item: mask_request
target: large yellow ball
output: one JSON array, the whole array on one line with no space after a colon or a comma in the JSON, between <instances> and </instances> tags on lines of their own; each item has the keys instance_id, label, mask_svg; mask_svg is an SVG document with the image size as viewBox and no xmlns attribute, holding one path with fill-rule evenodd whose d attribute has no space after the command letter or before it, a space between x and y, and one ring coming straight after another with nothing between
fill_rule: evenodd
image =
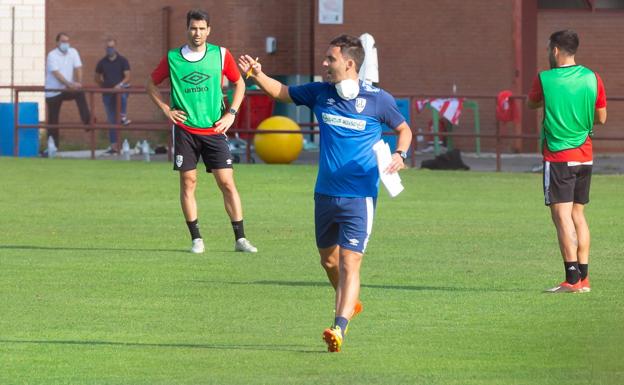
<instances>
[{"instance_id":1,"label":"large yellow ball","mask_svg":"<svg viewBox=\"0 0 624 385\"><path fill-rule=\"evenodd\" d=\"M288 164L297 159L303 147L303 135L300 133L301 129L297 123L291 119L283 116L273 116L264 120L258 125L257 130L284 130L298 132L293 134L287 133L278 133L258 134L254 135L254 141L255 151L264 162L273 164L276 163Z\"/></svg>"}]
</instances>

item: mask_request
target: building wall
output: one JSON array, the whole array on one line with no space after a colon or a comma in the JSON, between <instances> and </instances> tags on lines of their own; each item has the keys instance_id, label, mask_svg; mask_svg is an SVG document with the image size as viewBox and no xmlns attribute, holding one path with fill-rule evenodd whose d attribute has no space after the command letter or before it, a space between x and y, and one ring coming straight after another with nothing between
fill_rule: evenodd
<instances>
[{"instance_id":1,"label":"building wall","mask_svg":"<svg viewBox=\"0 0 624 385\"><path fill-rule=\"evenodd\" d=\"M597 72L604 82L607 96L624 98L624 67L622 63L622 52L624 52L624 21L624 11L540 11L538 18L538 62L539 70L549 69L546 48L549 36L553 32L565 29L574 29L579 35L580 45L575 57L577 62ZM596 136L615 136L624 137L622 130L624 123L624 100L622 101L608 101L607 112L607 125L595 127ZM624 141L595 141L596 151L624 151Z\"/></svg>"},{"instance_id":2,"label":"building wall","mask_svg":"<svg viewBox=\"0 0 624 385\"><path fill-rule=\"evenodd\" d=\"M424 1L344 0L344 25L317 25L315 35L316 73L323 73L320 64L328 43L334 37L342 33L348 33L358 36L365 32L373 35L377 45L380 73L380 86L394 93L408 94L451 95L455 83L457 94L495 95L498 91L512 88L514 77L514 56L512 30L513 0L498 1L494 7L491 1L484 0L464 1L443 0L434 2ZM479 100L482 132L491 133L495 131L494 114L494 102ZM469 110L460 119L460 132L473 132L473 115ZM424 113L417 116L414 123L417 128L427 129L431 114ZM473 140L455 139L460 147L469 151L473 150ZM493 140L483 139L482 143L486 148L493 149Z\"/></svg>"},{"instance_id":3,"label":"building wall","mask_svg":"<svg viewBox=\"0 0 624 385\"><path fill-rule=\"evenodd\" d=\"M246 53L259 57L266 71L274 75L311 74L322 74L321 62L328 42L339 33L359 34L366 32L371 33L377 41L380 67L381 87L395 93L426 94L450 94L454 83L459 94L493 94L512 85L514 74L512 36L512 0L507 0L494 7L486 0L466 2L447 1L429 2L366 0L344 0L344 25L319 25L316 21L316 1L278 0L189 1L183 0L172 2L161 1L111 0L101 5L75 0L49 0L48 4L47 49L54 48L53 38L60 29L71 34L73 46L80 50L83 59L86 83L90 83L97 60L103 56L104 38L109 35L118 36L119 50L131 60L133 84L142 84L163 53L162 8L171 4L169 41L174 45L184 44L185 14L189 8L200 6L212 14L211 42L228 47L235 56ZM136 96L130 99L129 109L132 119L147 119L161 116L144 97ZM486 132L492 130L493 102L482 104L482 127ZM273 55L264 54L264 43L267 36L277 37L278 52ZM78 115L74 107L64 108L62 121ZM417 117L416 124L425 129L429 116ZM104 119L99 105L95 107L98 120ZM312 41L314 45L314 59L309 61ZM471 115L467 112L465 122L471 122ZM472 122L464 129L472 130ZM316 25L311 32L312 19Z\"/></svg>"},{"instance_id":4,"label":"building wall","mask_svg":"<svg viewBox=\"0 0 624 385\"><path fill-rule=\"evenodd\" d=\"M11 59L12 55L11 38L13 25L12 20L12 9L15 8L15 23L13 55L14 55L13 85L42 85L44 80L45 30L45 0L0 0L0 85L7 86L11 84ZM39 103L40 118L44 118L43 97L39 94L20 94L20 101L34 101ZM12 95L8 89L0 89L0 102L12 102Z\"/></svg>"},{"instance_id":5,"label":"building wall","mask_svg":"<svg viewBox=\"0 0 624 385\"><path fill-rule=\"evenodd\" d=\"M381 87L398 94L436 94L451 95L454 83L458 94L494 95L504 89L521 89L520 93L526 92L526 81L537 73L524 58L537 55L538 64L546 64L542 44L556 25L572 23L587 40L583 40L579 58L603 75L609 95L624 94L621 72L617 57L623 43L617 38L624 27L620 13L580 13L540 11L535 25L535 14L525 13L521 17L531 18L520 28L539 28L536 41L527 41L535 32L524 34L520 53L517 46L518 24L513 23L520 7L524 13L526 8L522 0L503 0L496 2L481 0L466 1L442 0L434 2L399 0L344 0L344 25L319 25L316 0L232 0L228 1L154 0L110 0L104 3L76 0L47 0L46 51L54 47L54 36L62 29L71 35L73 46L79 49L83 59L86 84L93 84L93 73L96 63L104 54L104 39L111 35L117 37L119 49L130 61L134 85L142 85L164 53L164 47L182 45L185 41L185 12L191 8L200 7L210 12L212 29L210 42L228 47L235 57L245 53L259 57L265 71L272 75L323 75L321 63L329 40L342 33L357 35L367 32L375 36L379 57ZM129 103L129 113L134 121L161 119L162 115L145 96L132 96ZM495 129L493 100L480 100L481 132L493 133ZM468 132L473 130L472 113L466 110L460 120L459 131ZM60 121L77 121L76 107L67 102ZM276 36L278 49L272 56L264 53L266 36ZM538 118L523 120L522 132L535 133L538 125ZM427 112L414 118L414 128L427 128L430 116ZM99 121L105 120L99 97L96 104L96 116ZM472 150L472 140L457 140L463 150ZM168 33L163 18L163 7L170 7ZM483 148L493 150L493 140L483 139ZM609 124L618 113L610 109ZM525 143L514 148L537 148ZM505 149L513 149L510 140ZM604 131L612 130L610 124Z\"/></svg>"},{"instance_id":6,"label":"building wall","mask_svg":"<svg viewBox=\"0 0 624 385\"><path fill-rule=\"evenodd\" d=\"M104 55L105 40L109 35L117 38L119 52L128 58L131 66L132 85L141 87L165 53L165 47L172 48L186 43L186 12L193 8L203 8L211 14L211 26L210 43L227 47L235 57L245 53L258 57L270 73L275 75L302 72L309 68L310 37L310 14L311 3L296 0L234 1L190 1L182 0L172 1L110 0L104 3L76 0L48 0L47 5L47 20L46 51L55 48L54 38L59 31L65 31L71 36L71 45L79 50L83 63L85 85L94 85L94 72L96 64ZM155 108L146 96L134 95L129 100L128 112L132 121L143 121L163 118L162 113ZM73 103L64 103L61 121L77 121L78 111ZM271 55L264 54L265 40L267 36L277 37L278 53ZM104 109L98 95L95 105L96 120L105 121ZM169 7L169 34L163 21L164 7ZM83 133L67 132L62 135L76 136L75 141L82 140Z\"/></svg>"}]
</instances>

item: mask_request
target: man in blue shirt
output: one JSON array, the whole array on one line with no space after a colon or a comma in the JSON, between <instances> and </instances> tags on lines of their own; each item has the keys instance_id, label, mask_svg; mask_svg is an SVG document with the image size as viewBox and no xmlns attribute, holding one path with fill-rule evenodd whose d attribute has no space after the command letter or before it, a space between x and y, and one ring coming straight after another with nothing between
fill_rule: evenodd
<instances>
[{"instance_id":1,"label":"man in blue shirt","mask_svg":"<svg viewBox=\"0 0 624 385\"><path fill-rule=\"evenodd\" d=\"M103 88L112 88L121 89L130 87L130 66L128 60L116 50L116 40L113 38L109 38L106 43L106 56L100 60L97 64L95 72L95 80L98 85ZM120 124L128 125L130 121L127 117L127 105L128 93L121 93L117 94L111 93L103 93L102 98L106 111L108 124L117 124L117 102L116 98L120 97ZM110 147L106 154L114 154L119 152L119 145L117 141L115 130L109 130Z\"/></svg>"},{"instance_id":2,"label":"man in blue shirt","mask_svg":"<svg viewBox=\"0 0 624 385\"><path fill-rule=\"evenodd\" d=\"M404 162L412 137L411 130L400 113L393 97L383 90L358 81L358 72L364 59L364 52L361 42L357 37L341 35L330 42L323 64L327 81L288 87L263 73L260 64L248 55L239 57L239 65L243 72L249 74L257 85L268 95L281 102L307 106L313 110L319 122L320 136L320 160L315 192L315 218L316 240L322 264L335 291L335 318L333 327L325 329L323 336L330 352L340 352L349 320L363 309L359 300L360 282L359 272L362 259L371 231L379 181L379 175L376 158L371 147L381 139L383 122L398 133L397 150L392 156L392 162L384 172L393 173L404 168Z\"/></svg>"}]
</instances>

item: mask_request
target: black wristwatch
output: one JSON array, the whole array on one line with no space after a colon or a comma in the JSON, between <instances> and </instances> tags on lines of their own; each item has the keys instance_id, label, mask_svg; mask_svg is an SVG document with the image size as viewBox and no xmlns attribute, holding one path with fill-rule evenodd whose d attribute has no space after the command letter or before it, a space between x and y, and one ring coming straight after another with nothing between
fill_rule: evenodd
<instances>
[{"instance_id":1,"label":"black wristwatch","mask_svg":"<svg viewBox=\"0 0 624 385\"><path fill-rule=\"evenodd\" d=\"M231 108L227 111L231 114L235 116L237 115L237 110L233 108Z\"/></svg>"},{"instance_id":2,"label":"black wristwatch","mask_svg":"<svg viewBox=\"0 0 624 385\"><path fill-rule=\"evenodd\" d=\"M395 153L399 154L402 159L405 160L407 159L407 153L400 150L396 150Z\"/></svg>"}]
</instances>

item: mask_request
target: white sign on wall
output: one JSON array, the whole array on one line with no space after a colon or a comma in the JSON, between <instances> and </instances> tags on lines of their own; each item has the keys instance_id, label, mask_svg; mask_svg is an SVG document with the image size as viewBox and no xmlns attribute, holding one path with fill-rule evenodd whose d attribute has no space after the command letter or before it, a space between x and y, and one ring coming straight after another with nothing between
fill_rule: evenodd
<instances>
[{"instance_id":1,"label":"white sign on wall","mask_svg":"<svg viewBox=\"0 0 624 385\"><path fill-rule=\"evenodd\" d=\"M319 0L319 24L343 24L343 0Z\"/></svg>"}]
</instances>

